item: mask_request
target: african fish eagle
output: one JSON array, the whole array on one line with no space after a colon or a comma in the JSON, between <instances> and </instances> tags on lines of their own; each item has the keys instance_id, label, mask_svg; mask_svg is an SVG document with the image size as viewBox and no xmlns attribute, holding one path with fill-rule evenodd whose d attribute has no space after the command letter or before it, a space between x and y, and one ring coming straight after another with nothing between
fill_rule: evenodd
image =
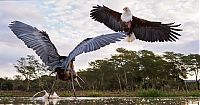
<instances>
[{"instance_id":1,"label":"african fish eagle","mask_svg":"<svg viewBox=\"0 0 200 105\"><path fill-rule=\"evenodd\" d=\"M117 12L103 5L103 6L96 5L98 6L93 6L93 8L90 12L90 17L96 21L97 21L104 24L111 29L117 32L126 32L126 34L128 37L128 42L131 42L135 39L137 39L148 42L158 42L173 41L177 41L175 40L179 38L176 36L182 36L178 33L174 31L182 31L182 29L178 29L175 27L179 27L181 24L176 25L173 23L163 24L160 22L156 22L150 21L133 16L129 8L128 7L124 7L123 10L125 12L121 13Z\"/></svg>"}]
</instances>

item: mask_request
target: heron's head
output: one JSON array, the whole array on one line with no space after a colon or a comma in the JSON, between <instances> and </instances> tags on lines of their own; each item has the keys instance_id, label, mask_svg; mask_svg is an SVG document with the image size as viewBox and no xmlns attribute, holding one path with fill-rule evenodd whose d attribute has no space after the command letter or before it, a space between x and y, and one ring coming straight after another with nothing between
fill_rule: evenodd
<instances>
[{"instance_id":1,"label":"heron's head","mask_svg":"<svg viewBox=\"0 0 200 105\"><path fill-rule=\"evenodd\" d=\"M82 87L79 82L77 78L78 78L85 83L78 75L74 70L66 70L66 71L62 68L56 68L55 71L57 75L58 79L65 81L72 81L72 80L76 81L79 86Z\"/></svg>"},{"instance_id":2,"label":"heron's head","mask_svg":"<svg viewBox=\"0 0 200 105\"><path fill-rule=\"evenodd\" d=\"M72 80L76 81L77 84L82 88L82 87L79 82L78 79L78 78L85 83L78 75L74 70L71 71L67 70L69 71L65 71L57 72L57 74L58 78L64 81L72 81Z\"/></svg>"},{"instance_id":3,"label":"heron's head","mask_svg":"<svg viewBox=\"0 0 200 105\"><path fill-rule=\"evenodd\" d=\"M129 12L131 10L127 7L125 7L123 8L124 12Z\"/></svg>"},{"instance_id":4,"label":"heron's head","mask_svg":"<svg viewBox=\"0 0 200 105\"><path fill-rule=\"evenodd\" d=\"M65 72L65 70L61 68L59 70L58 67L55 71L57 75L58 79L65 81L68 81L72 79L73 77L73 79L76 78L77 78L77 73L74 71L66 70Z\"/></svg>"}]
</instances>

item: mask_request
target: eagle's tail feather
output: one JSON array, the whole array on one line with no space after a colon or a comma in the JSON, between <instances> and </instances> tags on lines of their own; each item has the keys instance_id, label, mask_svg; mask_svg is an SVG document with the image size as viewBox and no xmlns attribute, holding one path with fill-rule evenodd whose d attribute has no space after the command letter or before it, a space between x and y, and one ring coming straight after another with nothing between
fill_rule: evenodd
<instances>
[{"instance_id":1,"label":"eagle's tail feather","mask_svg":"<svg viewBox=\"0 0 200 105\"><path fill-rule=\"evenodd\" d=\"M127 39L126 37L127 42L133 42L136 38L134 34L134 33L127 35Z\"/></svg>"}]
</instances>

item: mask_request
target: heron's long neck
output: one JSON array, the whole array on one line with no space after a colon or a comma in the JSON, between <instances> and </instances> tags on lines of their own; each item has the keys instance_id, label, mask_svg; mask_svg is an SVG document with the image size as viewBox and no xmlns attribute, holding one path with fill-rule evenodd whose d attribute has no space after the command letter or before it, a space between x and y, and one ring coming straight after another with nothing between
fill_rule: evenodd
<instances>
[{"instance_id":1,"label":"heron's long neck","mask_svg":"<svg viewBox=\"0 0 200 105\"><path fill-rule=\"evenodd\" d=\"M68 69L72 69L73 71L74 67L73 62L70 62L68 68Z\"/></svg>"}]
</instances>

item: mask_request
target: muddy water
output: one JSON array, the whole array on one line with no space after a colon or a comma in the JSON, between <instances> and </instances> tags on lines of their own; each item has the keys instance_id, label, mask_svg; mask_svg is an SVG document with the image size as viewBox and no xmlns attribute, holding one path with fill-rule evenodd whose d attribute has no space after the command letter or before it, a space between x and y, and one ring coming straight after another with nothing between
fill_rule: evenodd
<instances>
[{"instance_id":1,"label":"muddy water","mask_svg":"<svg viewBox=\"0 0 200 105\"><path fill-rule=\"evenodd\" d=\"M39 97L32 99L32 97L0 97L0 104L18 105L25 104L34 105L38 104L45 105L200 105L200 98L175 98L177 97L169 98L151 98L133 97L79 97L76 99L73 97L61 97L58 99L53 99L47 100L49 99L43 99Z\"/></svg>"}]
</instances>

